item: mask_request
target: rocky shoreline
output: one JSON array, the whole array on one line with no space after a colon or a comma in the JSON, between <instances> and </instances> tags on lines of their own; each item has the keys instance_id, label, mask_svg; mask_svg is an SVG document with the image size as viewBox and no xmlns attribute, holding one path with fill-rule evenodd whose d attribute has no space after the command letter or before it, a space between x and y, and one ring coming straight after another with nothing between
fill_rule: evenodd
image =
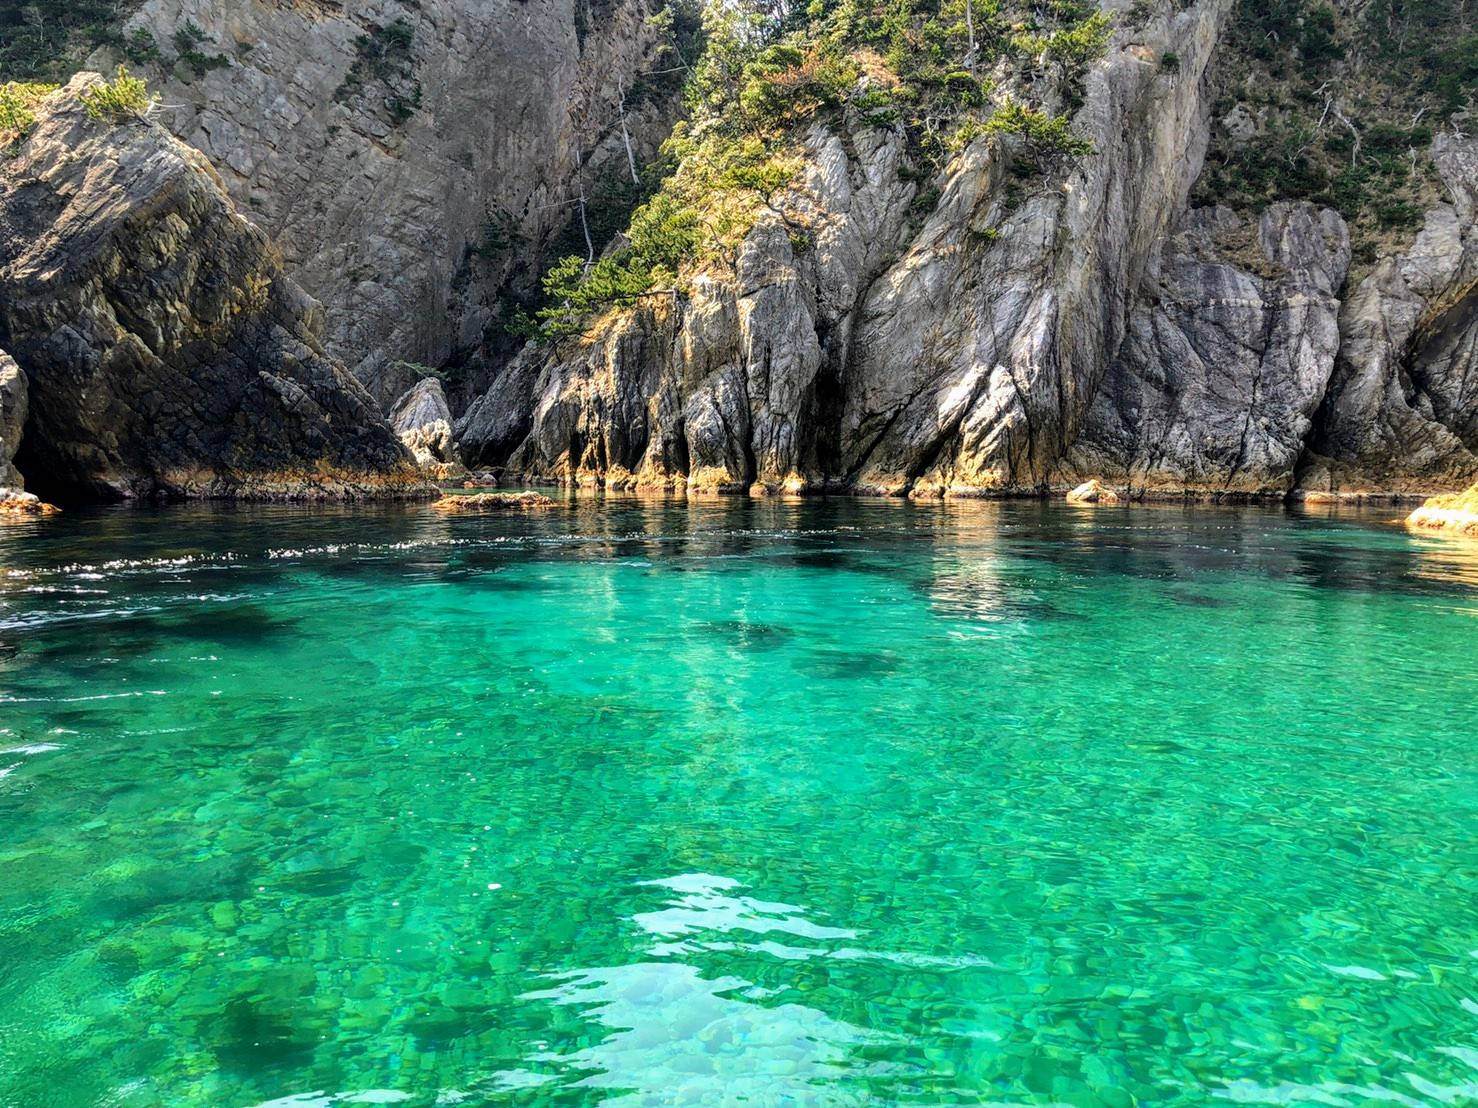
<instances>
[{"instance_id":1,"label":"rocky shoreline","mask_svg":"<svg viewBox=\"0 0 1478 1108\"><path fill-rule=\"evenodd\" d=\"M987 84L993 107L1030 101L1071 130L1077 154L1042 161L1022 135L964 126L932 161L898 119L857 106L892 94L889 75L862 65L832 111L783 118L787 178L750 208L721 252L663 270L663 288L606 302L567 329L525 342L531 320L502 320L510 280L527 289L562 218L588 235L596 168L624 170L639 194L638 163L678 120L673 86L628 104L628 78L673 47L621 2L607 30L576 35L542 15L522 27L528 50L551 61L544 82L581 100L507 122L459 117L479 105L525 102L519 89L447 87L424 119L363 86L419 88L429 60L482 65L454 30L487 23L489 12L430 0L415 19L361 28L351 12L274 9L200 25L206 37L236 36L252 50L189 81L164 74L169 103L98 115L84 106L104 80L86 73L42 99L0 163L0 485L61 503L185 498L303 501L425 500L475 470L511 480L614 491L771 496L838 494L940 499L1069 497L1079 502L1401 504L1464 489L1478 476L1478 146L1464 108L1404 152L1422 174L1400 232L1371 239L1357 212L1331 200L1217 195L1202 178L1214 134L1253 144L1273 124L1223 113L1224 65L1251 15L1231 0L1144 4L1103 13L1101 40L1072 72L1003 51ZM509 144L507 180L456 145L470 135ZM138 32L174 18L174 7L147 0L130 19ZM571 196L547 196L537 151L554 149L552 175ZM347 177L341 195L313 173L330 166ZM595 240L583 242L586 276L598 260ZM391 49L372 73L359 53ZM266 116L253 89L277 96Z\"/></svg>"},{"instance_id":2,"label":"rocky shoreline","mask_svg":"<svg viewBox=\"0 0 1478 1108\"><path fill-rule=\"evenodd\" d=\"M1474 538L1478 538L1478 483L1462 493L1435 497L1429 499L1406 519L1406 526L1417 531L1442 533Z\"/></svg>"}]
</instances>

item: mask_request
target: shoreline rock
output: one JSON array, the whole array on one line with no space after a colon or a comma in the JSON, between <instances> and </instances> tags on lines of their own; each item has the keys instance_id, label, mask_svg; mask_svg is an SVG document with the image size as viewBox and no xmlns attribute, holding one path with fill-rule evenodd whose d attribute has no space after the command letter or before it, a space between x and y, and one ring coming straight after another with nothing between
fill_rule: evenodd
<instances>
[{"instance_id":1,"label":"shoreline rock","mask_svg":"<svg viewBox=\"0 0 1478 1108\"><path fill-rule=\"evenodd\" d=\"M1067 503L1083 505L1118 504L1120 499L1116 492L1103 484L1095 478L1075 487L1066 494Z\"/></svg>"},{"instance_id":2,"label":"shoreline rock","mask_svg":"<svg viewBox=\"0 0 1478 1108\"><path fill-rule=\"evenodd\" d=\"M1462 493L1442 495L1430 498L1406 518L1405 523L1408 528L1425 532L1436 532L1478 538L1478 483Z\"/></svg>"},{"instance_id":3,"label":"shoreline rock","mask_svg":"<svg viewBox=\"0 0 1478 1108\"><path fill-rule=\"evenodd\" d=\"M33 494L15 488L0 488L0 519L9 519L26 518L59 514L60 510L54 505L43 501Z\"/></svg>"},{"instance_id":4,"label":"shoreline rock","mask_svg":"<svg viewBox=\"0 0 1478 1108\"><path fill-rule=\"evenodd\" d=\"M485 512L541 509L555 506L556 501L545 495L529 491L519 492L491 492L468 494L448 494L430 504L432 510L449 514L465 514Z\"/></svg>"}]
</instances>

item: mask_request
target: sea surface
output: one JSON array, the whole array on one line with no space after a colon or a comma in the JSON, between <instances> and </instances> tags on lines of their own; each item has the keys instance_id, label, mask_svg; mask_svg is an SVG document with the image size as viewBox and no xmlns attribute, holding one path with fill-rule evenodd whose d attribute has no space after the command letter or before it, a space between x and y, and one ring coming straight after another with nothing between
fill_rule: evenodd
<instances>
[{"instance_id":1,"label":"sea surface","mask_svg":"<svg viewBox=\"0 0 1478 1108\"><path fill-rule=\"evenodd\" d=\"M0 1106L86 1106L1062 1104L1478 1104L1478 543L1408 536L1383 513L1323 516L1254 509L1083 508L1033 503L585 499L530 514L447 519L422 508L346 511L213 507L83 512L0 530Z\"/></svg>"}]
</instances>

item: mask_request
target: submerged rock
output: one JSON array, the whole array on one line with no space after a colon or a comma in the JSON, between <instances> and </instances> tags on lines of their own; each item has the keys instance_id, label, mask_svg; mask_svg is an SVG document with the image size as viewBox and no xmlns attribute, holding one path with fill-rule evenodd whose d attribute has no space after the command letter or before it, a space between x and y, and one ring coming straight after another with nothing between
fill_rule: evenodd
<instances>
[{"instance_id":1,"label":"submerged rock","mask_svg":"<svg viewBox=\"0 0 1478 1108\"><path fill-rule=\"evenodd\" d=\"M77 96L100 78L85 73L42 103L35 129L0 169L0 320L9 350L28 378L30 411L18 461L34 489L106 499L170 495L213 497L309 498L423 495L424 487L408 454L362 388L321 345L322 309L285 276L266 236L236 210L207 160L154 123L136 118L113 122L90 119Z\"/></svg>"},{"instance_id":2,"label":"submerged rock","mask_svg":"<svg viewBox=\"0 0 1478 1108\"><path fill-rule=\"evenodd\" d=\"M1408 516L1405 522L1409 528L1427 531L1438 531L1474 537L1478 537L1478 483L1462 493L1432 497Z\"/></svg>"}]
</instances>

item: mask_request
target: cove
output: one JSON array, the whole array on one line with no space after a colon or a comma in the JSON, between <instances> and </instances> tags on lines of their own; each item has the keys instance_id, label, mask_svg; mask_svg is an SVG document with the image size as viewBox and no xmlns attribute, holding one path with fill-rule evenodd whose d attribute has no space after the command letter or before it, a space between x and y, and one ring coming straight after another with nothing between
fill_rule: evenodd
<instances>
[{"instance_id":1,"label":"cove","mask_svg":"<svg viewBox=\"0 0 1478 1108\"><path fill-rule=\"evenodd\" d=\"M1478 544L1413 536L1370 516L1236 509L843 500L698 502L578 499L541 513L450 518L419 508L338 510L209 506L81 512L0 531L0 1105L951 1104L1459 1103L1478 1097L1478 664Z\"/></svg>"}]
</instances>

